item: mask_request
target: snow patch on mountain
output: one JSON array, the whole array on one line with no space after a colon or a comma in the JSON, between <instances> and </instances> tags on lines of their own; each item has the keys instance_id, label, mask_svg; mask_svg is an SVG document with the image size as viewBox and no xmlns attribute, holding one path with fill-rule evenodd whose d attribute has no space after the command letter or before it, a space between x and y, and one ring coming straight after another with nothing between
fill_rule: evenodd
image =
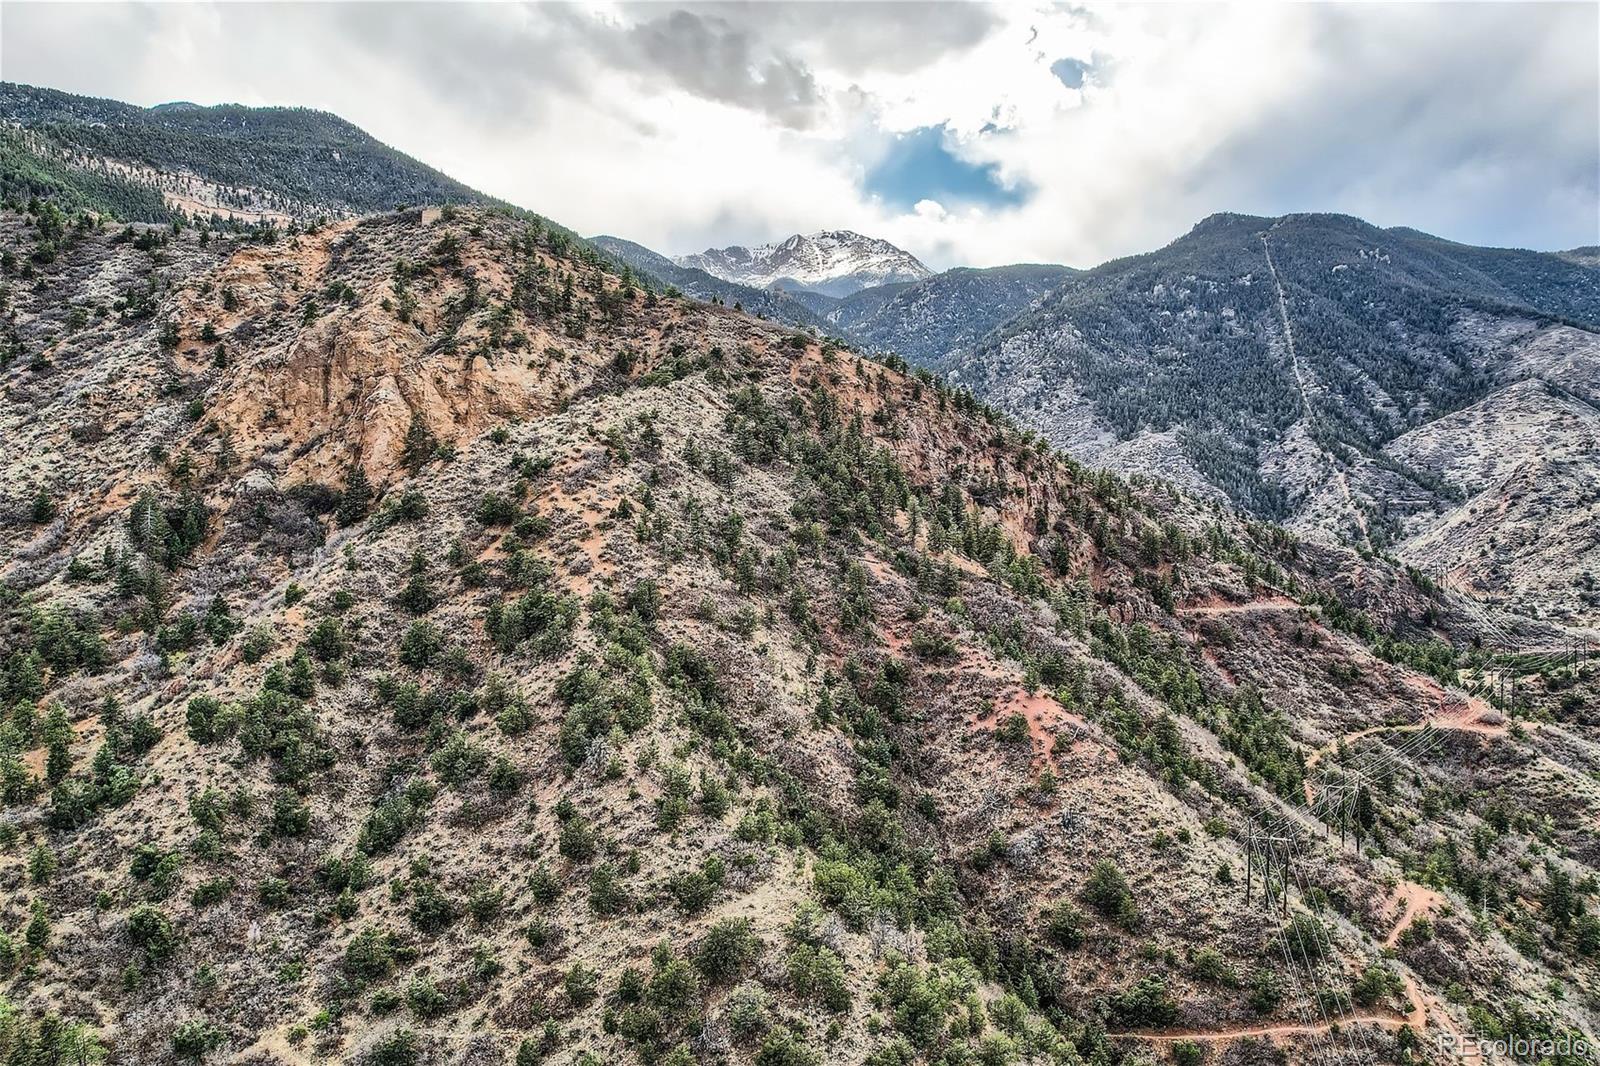
<instances>
[{"instance_id":1,"label":"snow patch on mountain","mask_svg":"<svg viewBox=\"0 0 1600 1066\"><path fill-rule=\"evenodd\" d=\"M675 258L673 262L682 267L699 269L726 281L761 288L771 287L806 290L840 298L869 287L891 283L921 281L934 273L909 253L888 242L846 230L832 230L803 235L796 234L779 243L753 247L735 246Z\"/></svg>"}]
</instances>

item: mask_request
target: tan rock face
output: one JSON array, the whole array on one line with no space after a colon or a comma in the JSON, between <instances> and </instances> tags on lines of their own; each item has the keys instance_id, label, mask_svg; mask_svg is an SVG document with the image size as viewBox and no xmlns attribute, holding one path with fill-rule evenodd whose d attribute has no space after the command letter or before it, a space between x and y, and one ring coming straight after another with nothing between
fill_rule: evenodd
<instances>
[{"instance_id":1,"label":"tan rock face","mask_svg":"<svg viewBox=\"0 0 1600 1066\"><path fill-rule=\"evenodd\" d=\"M356 461L379 483L392 475L413 417L442 443L452 444L507 420L555 410L568 391L585 386L599 363L591 344L558 341L545 326L529 322L521 310L512 311L500 332L521 335L516 351L492 348L481 322L450 322L469 295L460 275L423 274L406 286L413 303L402 321L393 282L377 278L329 303L330 263L376 241L397 260L422 261L439 235L437 212L431 226L422 220L390 226L378 237L350 222L265 248L243 250L201 283L209 292L188 302L183 313L212 320L221 334L273 312L286 322L215 386L217 423L235 436L235 446L247 458L259 447L291 452L290 477L337 483ZM512 281L504 262L481 250L461 263L462 275L472 276L479 292L509 299ZM563 366L553 374L544 352L561 346ZM230 313L220 303L224 292L232 293L239 309ZM548 270L554 262L547 257L535 261ZM317 313L305 316L306 304L316 303ZM581 296L574 301L581 308L594 302Z\"/></svg>"}]
</instances>

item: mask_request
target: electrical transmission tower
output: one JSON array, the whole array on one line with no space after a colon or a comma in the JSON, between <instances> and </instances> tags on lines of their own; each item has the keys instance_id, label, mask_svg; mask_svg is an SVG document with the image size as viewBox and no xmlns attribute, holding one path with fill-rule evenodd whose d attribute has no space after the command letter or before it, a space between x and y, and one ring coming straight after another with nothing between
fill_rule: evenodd
<instances>
[{"instance_id":1,"label":"electrical transmission tower","mask_svg":"<svg viewBox=\"0 0 1600 1066\"><path fill-rule=\"evenodd\" d=\"M1363 831L1370 823L1370 793L1365 774L1359 770L1334 771L1323 770L1314 809L1324 823L1325 837L1329 836L1334 826L1339 829L1341 847L1345 844L1348 836L1353 835L1356 849L1360 850Z\"/></svg>"},{"instance_id":2,"label":"electrical transmission tower","mask_svg":"<svg viewBox=\"0 0 1600 1066\"><path fill-rule=\"evenodd\" d=\"M1268 912L1279 906L1283 914L1287 916L1289 887L1293 879L1291 865L1299 833L1294 827L1280 823L1269 824L1253 815L1246 833L1246 857L1247 861L1245 899L1247 905L1251 903L1255 873L1259 868L1262 885L1261 899ZM1274 885L1274 873L1278 881Z\"/></svg>"}]
</instances>

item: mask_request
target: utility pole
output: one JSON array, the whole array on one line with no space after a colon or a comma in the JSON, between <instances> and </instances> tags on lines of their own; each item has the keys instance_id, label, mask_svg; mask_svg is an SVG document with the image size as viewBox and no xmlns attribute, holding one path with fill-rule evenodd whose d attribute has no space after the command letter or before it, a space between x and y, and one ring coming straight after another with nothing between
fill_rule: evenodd
<instances>
[{"instance_id":1,"label":"utility pole","mask_svg":"<svg viewBox=\"0 0 1600 1066\"><path fill-rule=\"evenodd\" d=\"M1255 866L1261 867L1262 899L1268 911L1280 906L1283 915L1287 916L1289 882L1291 878L1291 864L1296 837L1292 829L1280 829L1264 826L1258 828L1253 815L1246 836L1247 872L1245 897L1247 905L1251 902ZM1279 887L1275 890L1272 877L1275 866L1277 870Z\"/></svg>"},{"instance_id":2,"label":"utility pole","mask_svg":"<svg viewBox=\"0 0 1600 1066\"><path fill-rule=\"evenodd\" d=\"M1331 777L1322 789L1326 799L1324 815L1325 837L1331 832L1331 827L1336 823L1340 831L1340 845L1344 846L1351 828L1355 825L1359 850L1359 828L1355 816L1358 799L1365 784L1365 776L1358 771L1350 771L1336 779Z\"/></svg>"},{"instance_id":3,"label":"utility pole","mask_svg":"<svg viewBox=\"0 0 1600 1066\"><path fill-rule=\"evenodd\" d=\"M1251 898L1252 883L1256 845L1255 818L1252 814L1247 828L1246 849L1246 879L1245 902L1248 908Z\"/></svg>"},{"instance_id":4,"label":"utility pole","mask_svg":"<svg viewBox=\"0 0 1600 1066\"><path fill-rule=\"evenodd\" d=\"M1293 835L1277 834L1269 834L1264 838L1269 855L1276 855L1281 885L1281 906L1283 916L1287 917L1289 884L1291 879L1290 865L1292 858ZM1268 908L1271 909L1270 884L1267 898Z\"/></svg>"}]
</instances>

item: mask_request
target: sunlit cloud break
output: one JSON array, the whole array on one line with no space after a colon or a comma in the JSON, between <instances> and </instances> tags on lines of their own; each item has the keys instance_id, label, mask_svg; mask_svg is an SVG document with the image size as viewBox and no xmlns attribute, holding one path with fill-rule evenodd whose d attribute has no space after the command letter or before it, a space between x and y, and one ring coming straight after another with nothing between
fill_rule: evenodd
<instances>
[{"instance_id":1,"label":"sunlit cloud break","mask_svg":"<svg viewBox=\"0 0 1600 1066\"><path fill-rule=\"evenodd\" d=\"M1163 244L1211 212L1341 211L1474 243L1553 249L1600 242L1600 65L1596 5L987 6L954 4L849 5L849 18L825 5L245 5L77 6L7 3L1 57L6 79L151 104L174 99L328 109L460 179L586 232L616 232L673 254L836 227L892 239L936 267L1038 260L1084 265Z\"/></svg>"}]
</instances>

